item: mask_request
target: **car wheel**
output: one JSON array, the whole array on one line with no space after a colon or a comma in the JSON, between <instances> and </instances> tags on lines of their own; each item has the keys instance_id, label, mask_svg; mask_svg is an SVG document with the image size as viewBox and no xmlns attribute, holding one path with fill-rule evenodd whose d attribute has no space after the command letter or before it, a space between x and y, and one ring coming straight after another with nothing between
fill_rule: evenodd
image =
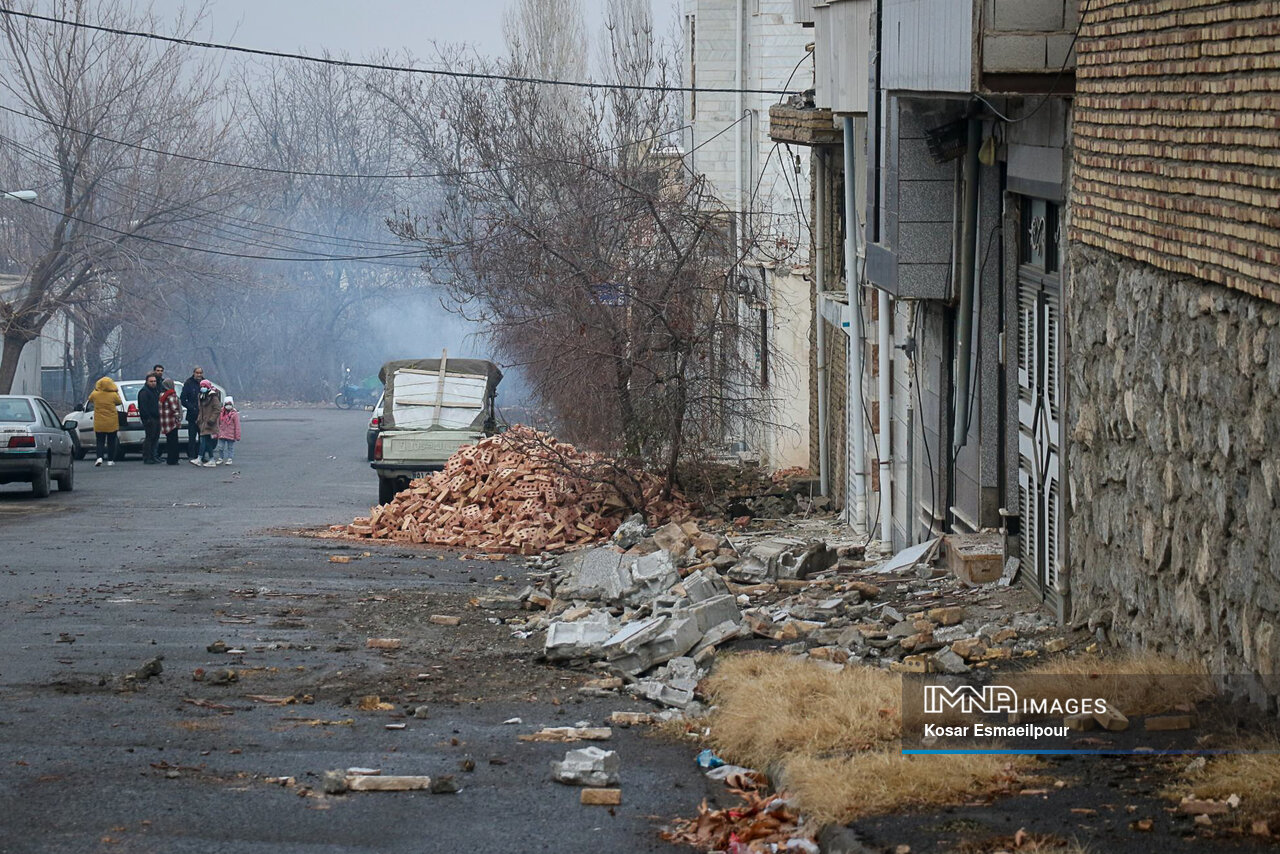
<instances>
[{"instance_id":1,"label":"car wheel","mask_svg":"<svg viewBox=\"0 0 1280 854\"><path fill-rule=\"evenodd\" d=\"M34 498L45 498L49 496L51 491L49 463L46 461L32 478L32 490Z\"/></svg>"},{"instance_id":2,"label":"car wheel","mask_svg":"<svg viewBox=\"0 0 1280 854\"><path fill-rule=\"evenodd\" d=\"M395 480L390 478L379 478L379 504L386 504L393 500L398 491L395 484Z\"/></svg>"},{"instance_id":3,"label":"car wheel","mask_svg":"<svg viewBox=\"0 0 1280 854\"><path fill-rule=\"evenodd\" d=\"M73 449L72 454L76 460L82 460L87 456L87 451L80 441L80 440L77 434L71 434Z\"/></svg>"},{"instance_id":4,"label":"car wheel","mask_svg":"<svg viewBox=\"0 0 1280 854\"><path fill-rule=\"evenodd\" d=\"M66 472L56 478L58 489L61 492L69 492L73 491L74 485L74 460L69 459Z\"/></svg>"},{"instance_id":5,"label":"car wheel","mask_svg":"<svg viewBox=\"0 0 1280 854\"><path fill-rule=\"evenodd\" d=\"M125 459L126 453L123 444L117 442L115 453L112 459L117 462Z\"/></svg>"}]
</instances>

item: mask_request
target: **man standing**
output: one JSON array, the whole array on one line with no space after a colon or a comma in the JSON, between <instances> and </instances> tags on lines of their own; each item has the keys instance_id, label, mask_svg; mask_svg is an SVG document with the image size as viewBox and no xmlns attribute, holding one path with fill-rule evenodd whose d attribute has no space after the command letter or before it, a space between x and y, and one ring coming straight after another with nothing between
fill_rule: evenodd
<instances>
[{"instance_id":1,"label":"man standing","mask_svg":"<svg viewBox=\"0 0 1280 854\"><path fill-rule=\"evenodd\" d=\"M146 377L144 386L139 390L137 398L138 413L144 427L143 464L157 464L157 448L160 431L160 411L159 404L160 390L157 376L153 373Z\"/></svg>"},{"instance_id":2,"label":"man standing","mask_svg":"<svg viewBox=\"0 0 1280 854\"><path fill-rule=\"evenodd\" d=\"M163 392L165 379L164 376L164 367L161 363L154 366L152 373L157 377L157 387Z\"/></svg>"},{"instance_id":3,"label":"man standing","mask_svg":"<svg viewBox=\"0 0 1280 854\"><path fill-rule=\"evenodd\" d=\"M195 366L190 377L183 384L180 401L185 410L187 427L187 460L194 460L197 456L197 444L199 433L197 423L199 414L200 386L205 377L202 367Z\"/></svg>"}]
</instances>

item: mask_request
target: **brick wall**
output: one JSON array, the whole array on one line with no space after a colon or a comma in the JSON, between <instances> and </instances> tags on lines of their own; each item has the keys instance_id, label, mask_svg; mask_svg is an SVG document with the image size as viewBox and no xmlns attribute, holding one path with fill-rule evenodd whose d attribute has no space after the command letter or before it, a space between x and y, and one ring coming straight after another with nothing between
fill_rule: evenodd
<instances>
[{"instance_id":1,"label":"brick wall","mask_svg":"<svg viewBox=\"0 0 1280 854\"><path fill-rule=\"evenodd\" d=\"M1179 274L1187 274L1274 301L1280 301L1280 69L1280 2L1227 2L1223 0L1163 0L1159 2L1091 0L1080 34L1076 83L1071 240Z\"/></svg>"}]
</instances>

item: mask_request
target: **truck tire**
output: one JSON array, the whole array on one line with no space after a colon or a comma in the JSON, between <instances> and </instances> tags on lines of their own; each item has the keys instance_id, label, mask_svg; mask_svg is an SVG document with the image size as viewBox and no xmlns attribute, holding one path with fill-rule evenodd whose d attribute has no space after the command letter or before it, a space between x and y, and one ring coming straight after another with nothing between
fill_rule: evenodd
<instances>
[{"instance_id":1,"label":"truck tire","mask_svg":"<svg viewBox=\"0 0 1280 854\"><path fill-rule=\"evenodd\" d=\"M379 478L379 504L386 504L393 500L397 493L396 482L393 478Z\"/></svg>"}]
</instances>

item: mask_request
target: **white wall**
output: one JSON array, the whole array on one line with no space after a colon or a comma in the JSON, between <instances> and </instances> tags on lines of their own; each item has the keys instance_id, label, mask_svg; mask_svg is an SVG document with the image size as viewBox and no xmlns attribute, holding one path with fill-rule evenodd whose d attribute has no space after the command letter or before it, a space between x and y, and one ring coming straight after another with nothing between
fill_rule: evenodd
<instances>
[{"instance_id":1,"label":"white wall","mask_svg":"<svg viewBox=\"0 0 1280 854\"><path fill-rule=\"evenodd\" d=\"M742 95L742 109L748 116L735 128L719 133L738 119L738 97L730 93L686 93L686 115L692 126L686 150L690 152L688 163L694 171L707 176L715 192L730 210L749 211L748 232L760 235L762 261L802 267L808 264L809 177L807 163L797 173L792 157L797 154L807 161L807 152L778 146L769 138L769 107L779 101L779 95ZM792 23L793 0L685 0L685 81L698 87L782 90L802 90L813 86L813 64L805 49L812 32ZM738 68L736 12L742 8L741 77Z\"/></svg>"}]
</instances>

